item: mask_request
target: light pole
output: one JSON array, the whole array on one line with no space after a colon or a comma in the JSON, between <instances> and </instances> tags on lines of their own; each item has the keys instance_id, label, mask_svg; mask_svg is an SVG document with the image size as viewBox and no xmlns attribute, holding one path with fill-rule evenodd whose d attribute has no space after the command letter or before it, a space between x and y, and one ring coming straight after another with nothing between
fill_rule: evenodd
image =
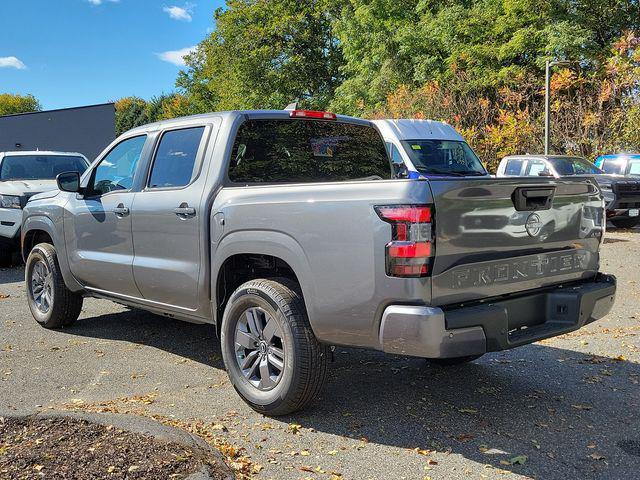
<instances>
[{"instance_id":1,"label":"light pole","mask_svg":"<svg viewBox=\"0 0 640 480\"><path fill-rule=\"evenodd\" d=\"M545 119L544 142L544 154L549 155L550 133L550 67L558 65L566 65L572 62L567 61L551 61L547 60L545 66Z\"/></svg>"}]
</instances>

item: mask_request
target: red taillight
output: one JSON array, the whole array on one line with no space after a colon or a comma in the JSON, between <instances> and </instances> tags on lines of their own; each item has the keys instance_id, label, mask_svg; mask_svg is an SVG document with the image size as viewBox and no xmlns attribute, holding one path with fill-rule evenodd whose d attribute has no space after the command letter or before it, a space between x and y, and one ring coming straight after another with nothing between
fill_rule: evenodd
<instances>
[{"instance_id":1,"label":"red taillight","mask_svg":"<svg viewBox=\"0 0 640 480\"><path fill-rule=\"evenodd\" d=\"M374 207L380 218L392 226L392 240L386 246L386 269L388 275L399 277L423 277L428 275L430 262L433 255L432 218L432 207L423 205L399 205L397 206L380 206Z\"/></svg>"},{"instance_id":2,"label":"red taillight","mask_svg":"<svg viewBox=\"0 0 640 480\"><path fill-rule=\"evenodd\" d=\"M290 113L290 117L295 118L308 118L330 120L336 120L337 118L336 114L329 112L318 111L308 110L292 110Z\"/></svg>"}]
</instances>

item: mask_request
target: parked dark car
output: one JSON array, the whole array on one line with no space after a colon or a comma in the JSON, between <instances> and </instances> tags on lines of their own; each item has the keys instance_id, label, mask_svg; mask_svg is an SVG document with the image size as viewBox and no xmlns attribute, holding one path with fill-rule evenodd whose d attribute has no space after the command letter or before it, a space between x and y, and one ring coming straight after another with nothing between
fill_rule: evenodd
<instances>
[{"instance_id":1,"label":"parked dark car","mask_svg":"<svg viewBox=\"0 0 640 480\"><path fill-rule=\"evenodd\" d=\"M619 228L632 228L640 223L640 179L628 178L617 175L608 174L584 158L575 156L545 155L513 155L502 158L497 171L497 177L530 176L563 178L564 177L585 176L593 176L598 183L606 203L606 217L615 226Z\"/></svg>"}]
</instances>

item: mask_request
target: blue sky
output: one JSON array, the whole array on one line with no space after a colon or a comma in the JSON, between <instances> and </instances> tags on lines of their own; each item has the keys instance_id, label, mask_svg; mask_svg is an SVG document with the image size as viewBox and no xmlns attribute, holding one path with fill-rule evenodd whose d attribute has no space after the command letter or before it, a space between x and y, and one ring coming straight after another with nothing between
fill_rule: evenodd
<instances>
[{"instance_id":1,"label":"blue sky","mask_svg":"<svg viewBox=\"0 0 640 480\"><path fill-rule=\"evenodd\" d=\"M125 96L136 95L147 99L155 95L172 91L179 70L180 52L198 44L214 26L213 15L215 8L224 4L223 0L204 0L189 2L177 0L0 0L0 93L34 94L46 109L52 109L108 102Z\"/></svg>"}]
</instances>

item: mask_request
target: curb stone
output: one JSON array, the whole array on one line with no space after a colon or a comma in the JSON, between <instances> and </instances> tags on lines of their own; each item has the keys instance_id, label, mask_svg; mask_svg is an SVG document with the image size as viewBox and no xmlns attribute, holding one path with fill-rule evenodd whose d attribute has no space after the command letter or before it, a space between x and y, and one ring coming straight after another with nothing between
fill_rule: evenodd
<instances>
[{"instance_id":1,"label":"curb stone","mask_svg":"<svg viewBox=\"0 0 640 480\"><path fill-rule=\"evenodd\" d=\"M212 447L202 438L176 427L167 426L148 418L133 415L109 413L89 413L72 411L68 412L61 411L21 413L0 411L0 417L11 418L15 419L29 417L40 419L65 418L76 420L83 420L104 426L111 426L134 433L153 437L154 439L169 443L176 443L186 447L202 449L216 458L227 472L225 480L234 480L235 476L226 464L222 455L219 451ZM208 480L212 479L206 467L202 466L199 470L187 476L184 480Z\"/></svg>"}]
</instances>

